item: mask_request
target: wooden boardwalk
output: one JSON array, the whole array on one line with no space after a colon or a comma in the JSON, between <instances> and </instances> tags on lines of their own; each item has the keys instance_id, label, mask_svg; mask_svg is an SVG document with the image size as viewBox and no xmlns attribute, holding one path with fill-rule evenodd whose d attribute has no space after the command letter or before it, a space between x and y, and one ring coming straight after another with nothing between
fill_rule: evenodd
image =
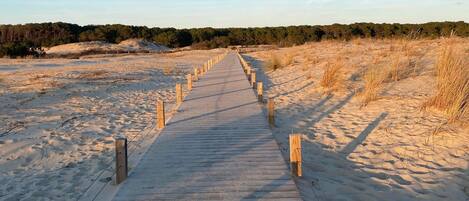
<instances>
[{"instance_id":1,"label":"wooden boardwalk","mask_svg":"<svg viewBox=\"0 0 469 201\"><path fill-rule=\"evenodd\" d=\"M235 53L230 53L225 58L194 84L194 88L185 99L174 116L128 178L120 187L114 198L119 201L126 200L289 200L301 200L298 190L290 175L289 171L270 130L260 105L242 69L239 59Z\"/></svg>"}]
</instances>

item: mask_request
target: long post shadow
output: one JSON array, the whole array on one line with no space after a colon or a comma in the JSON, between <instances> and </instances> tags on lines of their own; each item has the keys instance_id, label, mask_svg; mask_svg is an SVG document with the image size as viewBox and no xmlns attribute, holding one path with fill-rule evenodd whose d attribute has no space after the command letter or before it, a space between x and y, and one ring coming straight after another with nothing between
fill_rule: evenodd
<instances>
[{"instance_id":1,"label":"long post shadow","mask_svg":"<svg viewBox=\"0 0 469 201\"><path fill-rule=\"evenodd\" d=\"M340 152L346 156L344 157L346 157L354 151L359 145L363 143L371 132L378 126L380 122L386 118L388 114L387 112L382 112L377 118L371 122L369 124L357 137L343 148Z\"/></svg>"}]
</instances>

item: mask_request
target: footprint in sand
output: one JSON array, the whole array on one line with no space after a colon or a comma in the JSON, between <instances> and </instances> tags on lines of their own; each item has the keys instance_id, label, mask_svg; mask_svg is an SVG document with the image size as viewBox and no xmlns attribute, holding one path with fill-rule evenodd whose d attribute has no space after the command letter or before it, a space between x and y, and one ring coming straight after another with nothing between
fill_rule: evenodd
<instances>
[{"instance_id":1,"label":"footprint in sand","mask_svg":"<svg viewBox=\"0 0 469 201\"><path fill-rule=\"evenodd\" d=\"M425 194L431 193L431 191L426 189L420 188L413 188L411 189L417 193L422 194L426 195Z\"/></svg>"},{"instance_id":2,"label":"footprint in sand","mask_svg":"<svg viewBox=\"0 0 469 201\"><path fill-rule=\"evenodd\" d=\"M390 178L396 182L401 185L408 185L412 184L412 182L408 180L407 180L402 177L398 175L391 175ZM410 176L403 175L403 176L408 178L409 180L410 178Z\"/></svg>"},{"instance_id":3,"label":"footprint in sand","mask_svg":"<svg viewBox=\"0 0 469 201\"><path fill-rule=\"evenodd\" d=\"M388 174L381 172L376 172L378 173L372 172L368 172L369 176L372 177L382 180L385 180L389 178L390 176Z\"/></svg>"}]
</instances>

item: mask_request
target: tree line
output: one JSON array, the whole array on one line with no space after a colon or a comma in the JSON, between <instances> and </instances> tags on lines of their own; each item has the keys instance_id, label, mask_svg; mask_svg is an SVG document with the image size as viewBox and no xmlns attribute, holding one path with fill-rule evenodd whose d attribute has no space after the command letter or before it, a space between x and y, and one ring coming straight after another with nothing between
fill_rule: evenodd
<instances>
[{"instance_id":1,"label":"tree line","mask_svg":"<svg viewBox=\"0 0 469 201\"><path fill-rule=\"evenodd\" d=\"M356 23L348 25L339 24L307 26L269 27L247 28L198 28L186 29L164 28L149 28L145 26L132 26L116 24L110 25L93 25L81 26L74 24L60 22L54 23L36 23L17 25L0 25L0 56L8 55L13 56L35 55L40 54L40 48L75 42L94 41L104 41L112 43L117 43L130 38L141 38L173 48L189 46L199 49L207 49L237 45L254 45L267 44L283 46L299 45L307 42L331 39L340 40L349 40L355 38L400 38L404 37L419 38L424 37L435 38L452 34L463 37L469 36L469 23L461 22L435 22L420 24L395 24Z\"/></svg>"}]
</instances>

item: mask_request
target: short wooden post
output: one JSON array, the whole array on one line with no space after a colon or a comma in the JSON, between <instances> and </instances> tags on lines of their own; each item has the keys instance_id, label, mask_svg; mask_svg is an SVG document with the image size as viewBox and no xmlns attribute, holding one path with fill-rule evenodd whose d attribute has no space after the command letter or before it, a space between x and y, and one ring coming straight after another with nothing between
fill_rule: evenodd
<instances>
[{"instance_id":1,"label":"short wooden post","mask_svg":"<svg viewBox=\"0 0 469 201\"><path fill-rule=\"evenodd\" d=\"M178 104L178 105L182 103L183 99L182 94L182 85L179 83L177 83L176 86L176 104Z\"/></svg>"},{"instance_id":2,"label":"short wooden post","mask_svg":"<svg viewBox=\"0 0 469 201\"><path fill-rule=\"evenodd\" d=\"M247 73L246 73L249 81L251 81L251 70L249 67L247 70Z\"/></svg>"},{"instance_id":3,"label":"short wooden post","mask_svg":"<svg viewBox=\"0 0 469 201\"><path fill-rule=\"evenodd\" d=\"M192 90L192 74L187 74L186 78L187 76L187 88L189 91Z\"/></svg>"},{"instance_id":4,"label":"short wooden post","mask_svg":"<svg viewBox=\"0 0 469 201\"><path fill-rule=\"evenodd\" d=\"M256 76L256 70L251 70L251 84L254 90L256 87L256 81L257 83Z\"/></svg>"},{"instance_id":5,"label":"short wooden post","mask_svg":"<svg viewBox=\"0 0 469 201\"><path fill-rule=\"evenodd\" d=\"M289 136L290 156L290 163L291 173L296 176L301 177L302 175L302 170L301 163L302 165L301 145L301 134L292 134L290 135Z\"/></svg>"},{"instance_id":6,"label":"short wooden post","mask_svg":"<svg viewBox=\"0 0 469 201\"><path fill-rule=\"evenodd\" d=\"M160 129L164 128L165 126L165 115L164 102L162 100L158 100L157 103L157 110L156 108L157 116L157 128Z\"/></svg>"},{"instance_id":7,"label":"short wooden post","mask_svg":"<svg viewBox=\"0 0 469 201\"><path fill-rule=\"evenodd\" d=\"M268 121L270 125L271 126L275 126L275 116L274 112L275 114L274 105L274 100L273 98L269 98L267 103L268 117Z\"/></svg>"},{"instance_id":8,"label":"short wooden post","mask_svg":"<svg viewBox=\"0 0 469 201\"><path fill-rule=\"evenodd\" d=\"M194 80L197 81L198 81L198 77L199 71L198 73L198 68L194 68Z\"/></svg>"},{"instance_id":9,"label":"short wooden post","mask_svg":"<svg viewBox=\"0 0 469 201\"><path fill-rule=\"evenodd\" d=\"M119 184L123 182L127 177L128 173L127 154L127 139L124 137L118 137L115 142L116 160L116 184Z\"/></svg>"},{"instance_id":10,"label":"short wooden post","mask_svg":"<svg viewBox=\"0 0 469 201\"><path fill-rule=\"evenodd\" d=\"M257 82L257 92L258 100L261 104L263 101L263 82Z\"/></svg>"}]
</instances>

